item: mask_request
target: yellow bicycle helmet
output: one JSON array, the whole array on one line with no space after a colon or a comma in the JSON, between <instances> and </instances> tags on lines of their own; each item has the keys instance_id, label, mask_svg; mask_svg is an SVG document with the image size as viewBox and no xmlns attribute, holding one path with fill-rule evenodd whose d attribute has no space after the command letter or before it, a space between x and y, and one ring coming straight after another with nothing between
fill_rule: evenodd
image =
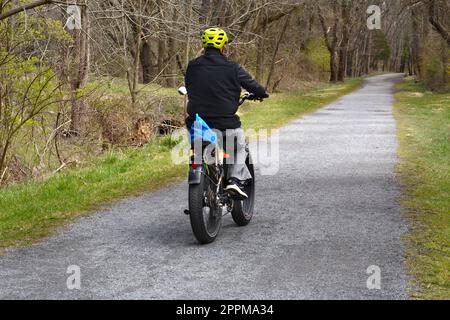
<instances>
[{"instance_id":1,"label":"yellow bicycle helmet","mask_svg":"<svg viewBox=\"0 0 450 320\"><path fill-rule=\"evenodd\" d=\"M226 33L223 29L212 27L214 28L209 28L204 31L202 35L202 40L203 48L207 48L212 47L219 49L223 49L224 45L228 43L228 37Z\"/></svg>"}]
</instances>

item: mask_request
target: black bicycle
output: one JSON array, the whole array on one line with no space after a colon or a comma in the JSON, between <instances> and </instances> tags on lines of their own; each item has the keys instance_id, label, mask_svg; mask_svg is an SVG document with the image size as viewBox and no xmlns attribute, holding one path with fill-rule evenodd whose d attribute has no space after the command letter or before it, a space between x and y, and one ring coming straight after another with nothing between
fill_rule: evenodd
<instances>
[{"instance_id":1,"label":"black bicycle","mask_svg":"<svg viewBox=\"0 0 450 320\"><path fill-rule=\"evenodd\" d=\"M189 172L189 209L184 212L189 215L193 232L196 238L200 243L205 244L213 242L216 238L220 231L223 217L230 213L235 223L240 226L244 226L248 225L252 218L254 209L255 193L255 177L254 168L247 141L246 146L247 157L246 158L246 164L253 178L246 183L244 190L248 197L246 200L236 200L231 197L224 190L226 186L227 168L227 155L221 146L203 142L202 148L201 163L196 163L193 161L196 157L192 154ZM256 99L254 95L247 93L241 97L239 105L243 104L247 100L258 100L262 101L262 99ZM208 148L211 149L207 152L203 151Z\"/></svg>"}]
</instances>

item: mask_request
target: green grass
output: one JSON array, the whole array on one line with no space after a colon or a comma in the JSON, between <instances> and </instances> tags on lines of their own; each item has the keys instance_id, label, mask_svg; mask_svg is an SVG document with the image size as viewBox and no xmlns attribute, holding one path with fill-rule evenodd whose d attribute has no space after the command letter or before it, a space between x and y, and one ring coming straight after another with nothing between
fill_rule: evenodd
<instances>
[{"instance_id":1,"label":"green grass","mask_svg":"<svg viewBox=\"0 0 450 320\"><path fill-rule=\"evenodd\" d=\"M166 138L161 138L150 143L142 149L132 149L125 151L112 151L98 159L93 163L82 168L70 169L43 182L33 181L26 184L13 186L0 190L0 248L17 245L27 245L38 239L48 236L58 227L77 217L89 213L100 205L128 196L156 189L171 182L180 180L186 173L186 165L174 165L171 160L170 141ZM310 112L355 89L361 84L361 79L354 79L344 84L336 85L327 85L309 92L277 94L263 103L247 103L242 109L242 119L245 127L256 129L278 127L305 113Z\"/></svg>"},{"instance_id":2,"label":"green grass","mask_svg":"<svg viewBox=\"0 0 450 320\"><path fill-rule=\"evenodd\" d=\"M398 172L405 190L405 196L402 203L407 210L407 215L411 218L412 232L407 237L409 245L408 256L408 265L417 282L418 291L414 297L421 299L450 299L450 93L440 94L428 92L421 85L414 83L413 79L409 79L404 83L399 85L396 100L395 116L398 122L400 146L399 150L400 162L398 166Z\"/></svg>"},{"instance_id":3,"label":"green grass","mask_svg":"<svg viewBox=\"0 0 450 320\"><path fill-rule=\"evenodd\" d=\"M27 184L10 187L0 191L0 248L15 245L29 244L33 240L47 236L54 228L66 222L70 219L84 214L98 205L119 198L145 191L154 190L159 186L179 178L186 169L182 166L175 166L171 164L169 148L156 141L142 149L123 152L116 151L104 155L91 165L81 169L73 169L53 177L44 182L31 182Z\"/></svg>"}]
</instances>

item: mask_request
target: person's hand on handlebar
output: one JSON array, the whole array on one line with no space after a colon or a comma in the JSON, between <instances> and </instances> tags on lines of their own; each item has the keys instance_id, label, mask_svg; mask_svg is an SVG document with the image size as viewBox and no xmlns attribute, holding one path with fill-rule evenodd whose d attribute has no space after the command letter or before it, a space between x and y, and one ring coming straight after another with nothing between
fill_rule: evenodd
<instances>
[{"instance_id":1,"label":"person's hand on handlebar","mask_svg":"<svg viewBox=\"0 0 450 320\"><path fill-rule=\"evenodd\" d=\"M257 100L262 101L264 99L269 97L269 94L267 92L262 96L258 97L254 94L247 92L245 92L241 97L242 100L248 100L253 101Z\"/></svg>"},{"instance_id":2,"label":"person's hand on handlebar","mask_svg":"<svg viewBox=\"0 0 450 320\"><path fill-rule=\"evenodd\" d=\"M265 94L260 98L263 99L269 98L269 95L266 91Z\"/></svg>"}]
</instances>

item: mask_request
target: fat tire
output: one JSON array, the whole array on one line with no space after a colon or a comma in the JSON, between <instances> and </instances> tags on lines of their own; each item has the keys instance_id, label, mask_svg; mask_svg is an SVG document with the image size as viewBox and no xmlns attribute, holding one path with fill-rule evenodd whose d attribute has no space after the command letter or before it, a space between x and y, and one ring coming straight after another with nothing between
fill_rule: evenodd
<instances>
[{"instance_id":1,"label":"fat tire","mask_svg":"<svg viewBox=\"0 0 450 320\"><path fill-rule=\"evenodd\" d=\"M231 214L234 221L238 226L245 226L249 224L253 216L255 196L255 178L254 167L251 161L250 155L247 159L246 163L252 177L252 179L249 184L245 189L248 196L248 199L241 201L234 201L233 208Z\"/></svg>"}]
</instances>

